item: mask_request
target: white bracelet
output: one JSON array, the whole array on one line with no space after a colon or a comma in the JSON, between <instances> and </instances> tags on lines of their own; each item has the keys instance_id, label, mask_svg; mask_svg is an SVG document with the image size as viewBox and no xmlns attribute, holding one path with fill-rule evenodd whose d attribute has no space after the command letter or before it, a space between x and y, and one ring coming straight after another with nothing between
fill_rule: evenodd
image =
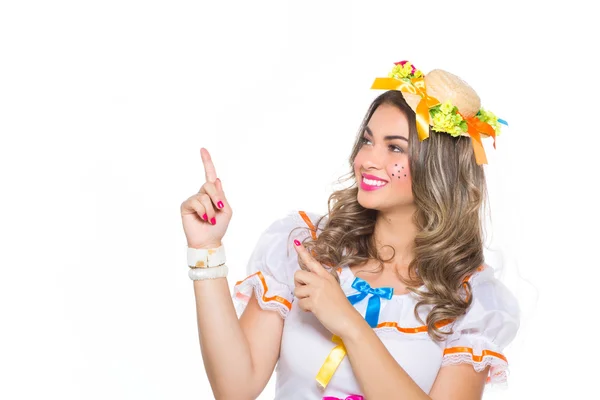
<instances>
[{"instance_id":1,"label":"white bracelet","mask_svg":"<svg viewBox=\"0 0 600 400\"><path fill-rule=\"evenodd\" d=\"M224 277L226 277L228 273L228 268L225 264L219 267L203 268L189 268L188 274L191 280L199 280L214 279Z\"/></svg>"},{"instance_id":2,"label":"white bracelet","mask_svg":"<svg viewBox=\"0 0 600 400\"><path fill-rule=\"evenodd\" d=\"M222 245L217 248L205 249L198 249L187 247L187 260L189 268L209 268L218 267L226 263L224 246Z\"/></svg>"}]
</instances>

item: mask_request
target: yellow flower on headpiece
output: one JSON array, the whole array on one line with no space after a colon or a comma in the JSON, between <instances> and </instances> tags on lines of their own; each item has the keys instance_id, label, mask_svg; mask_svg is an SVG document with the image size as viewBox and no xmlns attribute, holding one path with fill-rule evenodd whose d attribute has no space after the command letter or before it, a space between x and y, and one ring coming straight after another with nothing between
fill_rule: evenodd
<instances>
[{"instance_id":1,"label":"yellow flower on headpiece","mask_svg":"<svg viewBox=\"0 0 600 400\"><path fill-rule=\"evenodd\" d=\"M406 61L397 62L392 70L388 75L388 77L393 78L400 80L415 78L419 78L423 76L422 72L414 67L410 62Z\"/></svg>"},{"instance_id":2,"label":"yellow flower on headpiece","mask_svg":"<svg viewBox=\"0 0 600 400\"><path fill-rule=\"evenodd\" d=\"M449 134L454 137L459 136L465 132L467 132L468 127L466 122L458 112L458 109L448 100L434 107L430 108L431 124L433 130L439 132L444 132Z\"/></svg>"},{"instance_id":3,"label":"yellow flower on headpiece","mask_svg":"<svg viewBox=\"0 0 600 400\"><path fill-rule=\"evenodd\" d=\"M449 114L453 112L454 111L454 107L451 103L450 101L446 101L440 105L440 111L445 114Z\"/></svg>"}]
</instances>

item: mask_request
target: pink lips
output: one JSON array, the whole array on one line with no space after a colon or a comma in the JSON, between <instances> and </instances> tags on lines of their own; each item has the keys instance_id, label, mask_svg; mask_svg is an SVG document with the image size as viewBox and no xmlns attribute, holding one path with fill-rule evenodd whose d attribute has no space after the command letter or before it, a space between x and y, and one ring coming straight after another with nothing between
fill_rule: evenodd
<instances>
[{"instance_id":1,"label":"pink lips","mask_svg":"<svg viewBox=\"0 0 600 400\"><path fill-rule=\"evenodd\" d=\"M360 185L361 189L365 190L366 191L371 191L379 189L385 186L385 184L380 186L369 185L364 182L361 177ZM367 174L363 174L363 177L370 180L375 180L385 182L386 182L387 185L387 181L381 179L375 176L374 176Z\"/></svg>"}]
</instances>

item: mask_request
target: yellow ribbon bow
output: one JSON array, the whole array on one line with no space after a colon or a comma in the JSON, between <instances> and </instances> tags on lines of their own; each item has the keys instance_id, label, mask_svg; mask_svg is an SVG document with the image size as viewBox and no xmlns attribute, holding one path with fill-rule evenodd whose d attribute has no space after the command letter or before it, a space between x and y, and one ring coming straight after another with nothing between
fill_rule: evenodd
<instances>
[{"instance_id":1,"label":"yellow ribbon bow","mask_svg":"<svg viewBox=\"0 0 600 400\"><path fill-rule=\"evenodd\" d=\"M416 115L418 136L421 141L429 137L430 116L429 111L430 108L440 104L439 100L427 94L424 79L423 77L416 78L416 76L409 81L399 80L395 78L376 78L372 85L371 89L396 90L421 96L421 99L417 106Z\"/></svg>"}]
</instances>

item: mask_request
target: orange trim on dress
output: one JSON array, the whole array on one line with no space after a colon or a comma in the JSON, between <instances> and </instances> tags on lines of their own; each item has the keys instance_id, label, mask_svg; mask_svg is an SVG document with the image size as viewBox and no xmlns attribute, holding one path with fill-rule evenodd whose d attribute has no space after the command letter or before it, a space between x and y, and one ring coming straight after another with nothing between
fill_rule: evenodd
<instances>
[{"instance_id":1,"label":"orange trim on dress","mask_svg":"<svg viewBox=\"0 0 600 400\"><path fill-rule=\"evenodd\" d=\"M467 353L471 354L473 361L477 362L481 362L485 356L492 356L500 359L506 362L508 362L505 356L499 353L489 350L483 350L481 355L474 355L473 349L469 347L452 347L445 349L443 355L461 353Z\"/></svg>"},{"instance_id":2,"label":"orange trim on dress","mask_svg":"<svg viewBox=\"0 0 600 400\"><path fill-rule=\"evenodd\" d=\"M427 332L429 328L425 325L421 326L412 328L406 328L398 326L398 322L383 322L379 323L375 329L387 327L396 328L399 332L413 334ZM442 320L435 324L437 328L444 327L454 321L450 320Z\"/></svg>"},{"instance_id":3,"label":"orange trim on dress","mask_svg":"<svg viewBox=\"0 0 600 400\"><path fill-rule=\"evenodd\" d=\"M311 232L312 239L316 241L317 239L316 229L307 214L303 211L298 211L300 215L307 225ZM316 254L315 249L311 250L311 253L315 258ZM331 268L332 266L327 263L323 263L327 266ZM338 274L341 270L340 266L337 271L338 271Z\"/></svg>"},{"instance_id":4,"label":"orange trim on dress","mask_svg":"<svg viewBox=\"0 0 600 400\"><path fill-rule=\"evenodd\" d=\"M240 285L240 284L254 276L258 277L262 284L263 288L262 300L265 302L274 301L279 303L283 305L291 311L292 304L286 299L280 296L267 297L266 294L268 290L268 286L264 277L261 271L259 271L249 276L241 281L236 282L236 286Z\"/></svg>"},{"instance_id":5,"label":"orange trim on dress","mask_svg":"<svg viewBox=\"0 0 600 400\"><path fill-rule=\"evenodd\" d=\"M312 222L305 212L303 211L299 211L299 213L300 215L308 226L311 231L311 235L314 240L317 240L316 229L312 223Z\"/></svg>"}]
</instances>

